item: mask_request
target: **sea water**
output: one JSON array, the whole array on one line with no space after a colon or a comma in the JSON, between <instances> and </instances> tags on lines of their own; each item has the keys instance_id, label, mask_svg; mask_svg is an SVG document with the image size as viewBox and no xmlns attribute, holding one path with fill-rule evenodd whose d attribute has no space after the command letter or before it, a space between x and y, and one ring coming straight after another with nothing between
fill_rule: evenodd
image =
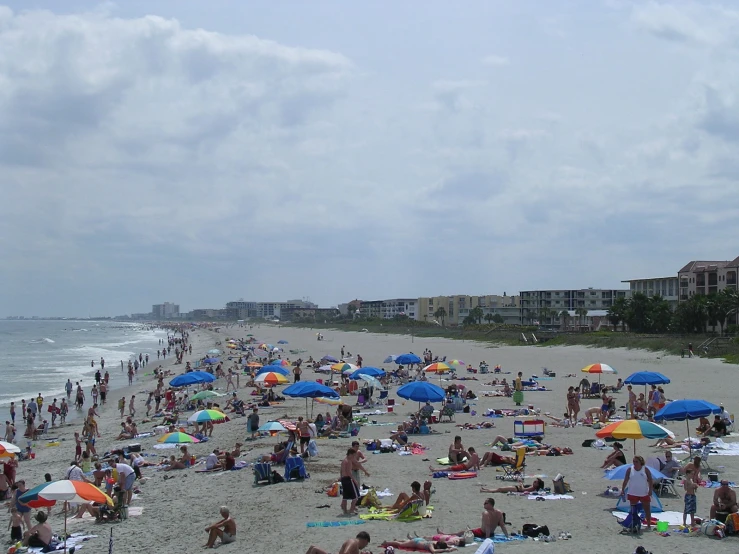
<instances>
[{"instance_id":1,"label":"sea water","mask_svg":"<svg viewBox=\"0 0 739 554\"><path fill-rule=\"evenodd\" d=\"M100 367L100 358L105 359L105 369L109 371L112 387L127 385L127 362L140 354L149 354L150 364L157 360L156 350L162 350L158 340L167 338L166 331L139 324L107 321L75 320L48 321L44 320L1 320L0 325L0 406L6 407L14 400L18 411L21 399L35 398L40 392L49 404L54 397L61 397L67 379L82 384L88 395L94 381L94 374ZM121 360L126 370L121 372Z\"/></svg>"}]
</instances>

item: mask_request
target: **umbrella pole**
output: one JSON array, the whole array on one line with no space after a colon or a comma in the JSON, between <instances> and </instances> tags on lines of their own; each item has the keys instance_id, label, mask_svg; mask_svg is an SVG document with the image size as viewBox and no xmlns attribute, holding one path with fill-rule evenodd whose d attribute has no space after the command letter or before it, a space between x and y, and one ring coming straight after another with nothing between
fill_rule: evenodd
<instances>
[{"instance_id":1,"label":"umbrella pole","mask_svg":"<svg viewBox=\"0 0 739 554\"><path fill-rule=\"evenodd\" d=\"M688 438L689 452L689 457L692 458L692 442L690 438L689 419L686 418L686 425Z\"/></svg>"},{"instance_id":2,"label":"umbrella pole","mask_svg":"<svg viewBox=\"0 0 739 554\"><path fill-rule=\"evenodd\" d=\"M67 554L67 519L68 513L67 515L68 507L68 501L65 500L64 507L64 551L63 549L64 554Z\"/></svg>"}]
</instances>

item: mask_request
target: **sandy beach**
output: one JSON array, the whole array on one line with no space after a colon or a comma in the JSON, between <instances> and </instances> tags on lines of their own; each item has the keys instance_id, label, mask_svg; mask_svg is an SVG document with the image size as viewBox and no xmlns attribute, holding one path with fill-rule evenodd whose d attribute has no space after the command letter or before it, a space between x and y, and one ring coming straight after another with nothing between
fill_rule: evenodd
<instances>
[{"instance_id":1,"label":"sandy beach","mask_svg":"<svg viewBox=\"0 0 739 554\"><path fill-rule=\"evenodd\" d=\"M318 439L319 455L306 462L311 479L254 488L252 470L199 474L192 469L167 473L144 467L140 493L131 506L143 508L143 514L113 525L82 521L69 525L72 532L86 531L99 537L86 542L81 552L106 552L111 525L114 533L114 552L152 551L178 553L200 552L206 539L205 527L219 519L218 506L227 505L239 526L236 543L219 547L223 552L252 552L260 554L304 553L312 543L336 553L344 540L363 530L371 535L370 551L381 552L380 541L404 538L408 532L431 536L438 527L446 531L479 526L484 498L491 496L479 492L480 485L500 486L495 468L483 468L476 479L463 480L433 479L433 517L410 523L376 521L337 527L307 527L308 522L342 521L339 500L322 492L339 477L339 464L352 439ZM420 339L403 336L322 331L326 340L318 342L314 330L262 325L251 330L241 327L222 328L219 333L197 329L190 334L194 353L184 360L196 360L219 341L252 333L261 341L276 344L279 339L289 341L285 348L304 350L300 357L340 356L341 348L364 358L364 365L382 367L387 355L430 350L436 355L460 359L475 366L484 360L492 367L499 364L510 381L521 370L524 376L543 375L542 367L556 372L556 378L543 382L551 391L525 393L525 404L560 417L564 410L566 389L586 376L579 370L589 363L602 362L612 365L623 379L634 371L653 370L667 375L673 382L665 387L667 399L702 398L736 411L736 397L731 387L737 367L714 360L680 358L651 352L570 347L501 347L444 339ZM571 532L572 540L541 544L532 540L496 545L497 552L570 551L631 553L640 544L653 552L737 552L739 539L714 540L701 536L644 534L638 538L620 535L618 522L611 514L617 499L599 496L608 486L622 483L603 480L600 466L609 451L580 446L584 440L594 438L594 430L584 426L568 429L547 426L545 443L572 448L574 455L557 457L527 456L527 475L543 475L548 487L559 472L573 488L573 499L540 502L496 493L496 507L506 512L510 531L518 531L526 523L546 524L555 536L560 530ZM366 469L372 474L362 481L380 490L388 488L396 495L384 501L390 503L415 480L430 479L429 464L446 453L455 433L482 455L495 435L513 436L513 418L483 418L487 409L515 408L513 399L480 397L473 404L476 416L458 412L453 423L433 424L435 434L412 437L429 449L422 455L374 454L367 452ZM153 377L141 374L134 386L112 391L108 405L101 408L98 453L139 441L145 452L169 456L174 450L153 450L156 437L116 442L120 419L115 405L118 398L135 394L139 403L137 421L142 421L146 391L154 389ZM79 421L49 432L62 440L61 446L47 447L42 440L36 443L36 460L21 463L16 474L32 487L43 481L44 472L61 479L74 455L73 433L81 427ZM205 456L215 448L229 448L246 437L246 419L238 418L215 427L211 442L190 447L195 456ZM305 415L305 401L289 398L284 404L260 410L261 424L272 419ZM397 401L395 412L371 417L379 423L398 423L419 405L396 398L394 386L389 395ZM732 482L739 476L739 457L712 455L709 464ZM246 444L240 459L251 462L272 450L277 438L262 438ZM392 426L362 426L359 440L388 437ZM699 487L697 516L707 517L713 490ZM493 375L476 375L478 380L458 381L476 392L493 388L485 385ZM459 430L458 424L493 420L495 430ZM683 512L683 497L661 497L664 509ZM660 452L646 440L636 442L637 453L647 457ZM55 508L50 521L55 532L63 530L61 510ZM681 440L687 434L684 421L667 425ZM160 364L179 373L185 369L169 357ZM582 400L582 410L599 405L598 399ZM616 395L617 407L626 404L626 389ZM633 455L634 443L623 440L627 458ZM139 423L139 431L149 431L154 423ZM314 379L317 375L306 369L302 380ZM604 376L603 382L614 385L616 377ZM213 384L223 392L226 385L221 379ZM155 360L144 370L146 374L158 364ZM239 394L248 401L249 388ZM327 407L316 404L316 409L325 412ZM474 553L472 546L461 550ZM290 360L298 357L284 352Z\"/></svg>"}]
</instances>

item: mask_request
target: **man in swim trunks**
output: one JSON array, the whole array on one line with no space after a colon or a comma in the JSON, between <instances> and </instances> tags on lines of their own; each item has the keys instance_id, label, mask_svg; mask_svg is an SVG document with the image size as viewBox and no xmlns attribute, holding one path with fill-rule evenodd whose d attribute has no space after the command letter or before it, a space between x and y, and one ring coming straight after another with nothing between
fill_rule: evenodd
<instances>
[{"instance_id":1,"label":"man in swim trunks","mask_svg":"<svg viewBox=\"0 0 739 554\"><path fill-rule=\"evenodd\" d=\"M462 462L465 457L469 458L467 452L462 443L461 436L455 436L453 444L449 448L448 453L449 461L453 464L458 464Z\"/></svg>"},{"instance_id":2,"label":"man in swim trunks","mask_svg":"<svg viewBox=\"0 0 739 554\"><path fill-rule=\"evenodd\" d=\"M480 467L480 460L473 447L468 448L468 460L463 463L459 463L450 467L433 468L435 467L429 465L429 469L432 473L438 471L465 471L470 470L477 471Z\"/></svg>"},{"instance_id":3,"label":"man in swim trunks","mask_svg":"<svg viewBox=\"0 0 739 554\"><path fill-rule=\"evenodd\" d=\"M126 492L127 497L126 500L126 504L130 504L132 499L133 491L133 487L136 477L134 470L131 466L120 462L115 462L114 466L118 473L118 482L122 490Z\"/></svg>"},{"instance_id":4,"label":"man in swim trunks","mask_svg":"<svg viewBox=\"0 0 739 554\"><path fill-rule=\"evenodd\" d=\"M229 509L225 506L220 506L220 515L224 518L205 528L205 531L209 533L208 541L204 546L204 548L213 548L217 538L220 538L222 544L228 544L234 542L236 537L236 525L235 521L230 515Z\"/></svg>"},{"instance_id":5,"label":"man in swim trunks","mask_svg":"<svg viewBox=\"0 0 739 554\"><path fill-rule=\"evenodd\" d=\"M44 511L39 511L35 516L35 518L38 523L26 531L23 540L23 546L39 547L47 551L52 538L52 530L50 525L46 523L47 515Z\"/></svg>"},{"instance_id":6,"label":"man in swim trunks","mask_svg":"<svg viewBox=\"0 0 739 554\"><path fill-rule=\"evenodd\" d=\"M340 549L338 554L363 554L365 549L370 541L370 536L367 532L363 531L356 535L356 538L345 541ZM328 554L328 552L315 546L310 546L306 554Z\"/></svg>"},{"instance_id":7,"label":"man in swim trunks","mask_svg":"<svg viewBox=\"0 0 739 554\"><path fill-rule=\"evenodd\" d=\"M308 422L304 420L302 416L298 417L298 422L297 426L300 434L300 453L304 454L309 443L311 438L309 426Z\"/></svg>"},{"instance_id":8,"label":"man in swim trunks","mask_svg":"<svg viewBox=\"0 0 739 554\"><path fill-rule=\"evenodd\" d=\"M482 513L481 527L470 530L476 538L486 539L494 536L496 528L500 527L506 537L510 536L505 525L505 514L499 510L495 509L495 499L489 498L484 501L484 510ZM463 537L466 530L455 533L449 533L449 534ZM441 535L446 534L437 528L437 534Z\"/></svg>"},{"instance_id":9,"label":"man in swim trunks","mask_svg":"<svg viewBox=\"0 0 739 554\"><path fill-rule=\"evenodd\" d=\"M502 465L516 465L516 459L513 457L502 456L496 452L492 451L484 454L481 463L482 466L489 465L495 466Z\"/></svg>"},{"instance_id":10,"label":"man in swim trunks","mask_svg":"<svg viewBox=\"0 0 739 554\"><path fill-rule=\"evenodd\" d=\"M736 492L731 489L727 480L722 480L720 487L715 490L713 498L713 503L710 510L711 519L715 519L716 513L717 511L723 512L736 513L739 509L737 502Z\"/></svg>"},{"instance_id":11,"label":"man in swim trunks","mask_svg":"<svg viewBox=\"0 0 739 554\"><path fill-rule=\"evenodd\" d=\"M352 470L356 462L356 451L351 447L347 452L346 458L341 462L340 479L342 487L342 498L341 507L344 515L357 515L356 505L359 498L359 488L352 476ZM350 507L347 510L347 501L351 501Z\"/></svg>"}]
</instances>

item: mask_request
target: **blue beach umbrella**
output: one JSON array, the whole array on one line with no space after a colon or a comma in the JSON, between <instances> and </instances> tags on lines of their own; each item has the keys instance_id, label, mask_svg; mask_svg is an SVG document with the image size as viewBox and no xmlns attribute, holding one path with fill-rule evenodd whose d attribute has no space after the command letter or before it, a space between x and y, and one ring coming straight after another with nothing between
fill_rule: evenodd
<instances>
[{"instance_id":1,"label":"blue beach umbrella","mask_svg":"<svg viewBox=\"0 0 739 554\"><path fill-rule=\"evenodd\" d=\"M280 340L279 339L278 344L288 344L288 341L284 340Z\"/></svg>"},{"instance_id":2,"label":"blue beach umbrella","mask_svg":"<svg viewBox=\"0 0 739 554\"><path fill-rule=\"evenodd\" d=\"M399 365L420 364L422 359L416 355L412 353L404 354L396 357L395 363Z\"/></svg>"},{"instance_id":3,"label":"blue beach umbrella","mask_svg":"<svg viewBox=\"0 0 739 554\"><path fill-rule=\"evenodd\" d=\"M306 399L306 415L307 413L307 398L340 398L339 394L331 388L314 381L301 381L289 386L284 389L282 393L287 396Z\"/></svg>"},{"instance_id":4,"label":"blue beach umbrella","mask_svg":"<svg viewBox=\"0 0 739 554\"><path fill-rule=\"evenodd\" d=\"M368 375L374 377L379 378L383 377L386 373L385 371L379 368L373 367L364 367L356 370L350 375L350 379L356 380L360 378L361 375Z\"/></svg>"},{"instance_id":5,"label":"blue beach umbrella","mask_svg":"<svg viewBox=\"0 0 739 554\"><path fill-rule=\"evenodd\" d=\"M722 412L721 407L704 400L688 399L680 399L668 403L654 415L655 421L686 421L686 426L688 430L688 438L689 452L692 456L692 451L690 437L690 430L688 421L708 416L712 414L718 414Z\"/></svg>"},{"instance_id":6,"label":"blue beach umbrella","mask_svg":"<svg viewBox=\"0 0 739 554\"><path fill-rule=\"evenodd\" d=\"M340 361L333 356L327 355L323 357L322 358L321 360L330 362L337 363Z\"/></svg>"},{"instance_id":7,"label":"blue beach umbrella","mask_svg":"<svg viewBox=\"0 0 739 554\"><path fill-rule=\"evenodd\" d=\"M407 399L419 402L442 402L446 396L445 390L438 386L425 381L413 381L399 388L397 391L398 396Z\"/></svg>"},{"instance_id":8,"label":"blue beach umbrella","mask_svg":"<svg viewBox=\"0 0 739 554\"><path fill-rule=\"evenodd\" d=\"M210 364L214 364L219 362L220 361L219 358L215 358L210 357L203 359L203 363Z\"/></svg>"},{"instance_id":9,"label":"blue beach umbrella","mask_svg":"<svg viewBox=\"0 0 739 554\"><path fill-rule=\"evenodd\" d=\"M195 371L180 375L172 379L169 383L171 387L180 387L210 382L215 381L215 376L209 373L200 371Z\"/></svg>"},{"instance_id":10,"label":"blue beach umbrella","mask_svg":"<svg viewBox=\"0 0 739 554\"><path fill-rule=\"evenodd\" d=\"M258 428L258 431L267 432L277 432L288 431L282 424L277 421L269 421Z\"/></svg>"},{"instance_id":11,"label":"blue beach umbrella","mask_svg":"<svg viewBox=\"0 0 739 554\"><path fill-rule=\"evenodd\" d=\"M624 380L625 384L640 385L651 385L670 384L670 379L662 374L657 372L641 371L632 374Z\"/></svg>"},{"instance_id":12,"label":"blue beach umbrella","mask_svg":"<svg viewBox=\"0 0 739 554\"><path fill-rule=\"evenodd\" d=\"M382 363L386 363L385 364L389 363L393 363L397 357L396 355L389 355L384 359Z\"/></svg>"},{"instance_id":13,"label":"blue beach umbrella","mask_svg":"<svg viewBox=\"0 0 739 554\"><path fill-rule=\"evenodd\" d=\"M633 467L633 464L625 464L610 470L605 470L603 478L610 480L623 480L625 476L626 472L629 468ZM652 474L653 479L664 479L668 477L656 469L649 466L650 473Z\"/></svg>"}]
</instances>

